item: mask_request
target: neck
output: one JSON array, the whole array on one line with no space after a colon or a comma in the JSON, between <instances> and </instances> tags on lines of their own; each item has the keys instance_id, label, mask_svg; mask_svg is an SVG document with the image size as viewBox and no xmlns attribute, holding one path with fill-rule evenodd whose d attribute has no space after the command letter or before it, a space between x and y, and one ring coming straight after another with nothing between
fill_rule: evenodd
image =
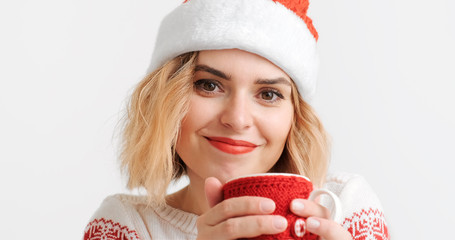
<instances>
[{"instance_id":1,"label":"neck","mask_svg":"<svg viewBox=\"0 0 455 240\"><path fill-rule=\"evenodd\" d=\"M177 192L167 196L166 199L167 204L175 208L198 215L202 214L209 210L209 206L206 198L204 188L204 184L205 184L203 179L196 178L189 176L190 180L190 184Z\"/></svg>"}]
</instances>

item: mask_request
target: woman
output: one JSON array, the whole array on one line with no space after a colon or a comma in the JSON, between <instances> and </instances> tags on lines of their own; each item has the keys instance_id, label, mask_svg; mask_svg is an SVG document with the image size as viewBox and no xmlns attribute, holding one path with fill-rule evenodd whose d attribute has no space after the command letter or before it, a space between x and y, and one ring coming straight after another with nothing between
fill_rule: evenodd
<instances>
[{"instance_id":1,"label":"woman","mask_svg":"<svg viewBox=\"0 0 455 240\"><path fill-rule=\"evenodd\" d=\"M268 198L244 197L222 201L220 188L228 179L249 174L271 172L283 172L306 175L316 187L326 186L339 196L343 204L345 220L341 224L330 220L329 203L323 199L319 202L295 198L290 209L299 216L307 217L307 230L325 239L389 239L379 201L361 177L349 174L326 176L329 149L326 134L317 116L308 103L314 91L317 65L316 44L318 35L306 13L308 1L236 0L191 0L184 3L168 15L161 24L149 74L137 87L131 98L124 131L124 141L121 159L129 178L128 187L145 187L148 196L118 195L107 197L86 228L84 239L98 239L102 237L109 239L232 239L279 233L287 229L289 225L284 217L272 215L276 204ZM188 186L170 196L165 194L171 180L187 175L190 181Z\"/></svg>"}]
</instances>

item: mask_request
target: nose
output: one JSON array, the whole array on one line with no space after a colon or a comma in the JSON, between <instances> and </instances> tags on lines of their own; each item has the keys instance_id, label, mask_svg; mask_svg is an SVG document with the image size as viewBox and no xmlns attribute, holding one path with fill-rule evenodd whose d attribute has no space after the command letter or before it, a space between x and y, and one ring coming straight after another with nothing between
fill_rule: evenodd
<instances>
[{"instance_id":1,"label":"nose","mask_svg":"<svg viewBox=\"0 0 455 240\"><path fill-rule=\"evenodd\" d=\"M223 125L237 132L248 129L252 126L253 122L252 110L250 106L252 104L248 100L246 96L242 96L236 95L238 96L231 96L224 104L224 108L221 114L220 120Z\"/></svg>"}]
</instances>

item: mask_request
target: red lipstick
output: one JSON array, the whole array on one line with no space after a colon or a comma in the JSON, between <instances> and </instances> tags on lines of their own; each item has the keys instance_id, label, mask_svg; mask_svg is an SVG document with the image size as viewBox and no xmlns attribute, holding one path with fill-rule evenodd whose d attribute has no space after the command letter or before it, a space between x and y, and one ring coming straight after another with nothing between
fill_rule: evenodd
<instances>
[{"instance_id":1,"label":"red lipstick","mask_svg":"<svg viewBox=\"0 0 455 240\"><path fill-rule=\"evenodd\" d=\"M211 145L224 152L231 154L244 154L252 151L258 146L254 144L246 141L238 140L234 140L229 138L219 137L207 137L207 139Z\"/></svg>"}]
</instances>

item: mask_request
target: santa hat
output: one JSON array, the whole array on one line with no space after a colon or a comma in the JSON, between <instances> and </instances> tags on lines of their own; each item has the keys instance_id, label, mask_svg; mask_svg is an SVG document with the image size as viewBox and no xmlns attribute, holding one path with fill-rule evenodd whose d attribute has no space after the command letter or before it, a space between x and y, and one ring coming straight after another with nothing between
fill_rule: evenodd
<instances>
[{"instance_id":1,"label":"santa hat","mask_svg":"<svg viewBox=\"0 0 455 240\"><path fill-rule=\"evenodd\" d=\"M318 36L310 18L306 15L309 4L307 0L187 0L166 16L161 23L151 63L147 72L151 72L173 58L181 54L193 51L223 49L239 49L260 55L272 62L288 74L298 86L299 93L306 100L310 100L315 90L318 65L316 47L316 43Z\"/></svg>"}]
</instances>

